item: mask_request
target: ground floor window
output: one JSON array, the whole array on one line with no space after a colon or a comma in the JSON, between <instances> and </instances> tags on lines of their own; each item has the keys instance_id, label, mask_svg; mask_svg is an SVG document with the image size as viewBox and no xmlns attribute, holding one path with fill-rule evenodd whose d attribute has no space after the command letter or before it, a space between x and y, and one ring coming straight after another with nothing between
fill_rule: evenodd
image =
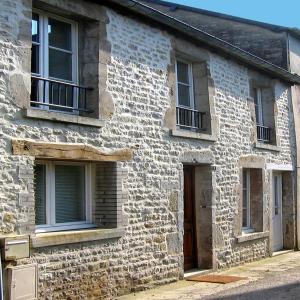
<instances>
[{"instance_id":1,"label":"ground floor window","mask_svg":"<svg viewBox=\"0 0 300 300\"><path fill-rule=\"evenodd\" d=\"M243 172L243 205L242 224L243 230L247 230L251 228L251 224L250 203L250 170L248 169L244 169Z\"/></svg>"},{"instance_id":2,"label":"ground floor window","mask_svg":"<svg viewBox=\"0 0 300 300\"><path fill-rule=\"evenodd\" d=\"M35 194L35 208L36 232L64 230L71 229L84 228L93 226L91 220L91 165L87 163L45 162L37 162L34 169L34 174L35 182L34 186Z\"/></svg>"},{"instance_id":3,"label":"ground floor window","mask_svg":"<svg viewBox=\"0 0 300 300\"><path fill-rule=\"evenodd\" d=\"M242 209L241 213L242 225L242 232L245 233L258 232L263 230L263 190L262 169L250 168L244 168L242 171L242 176L241 180L242 186Z\"/></svg>"}]
</instances>

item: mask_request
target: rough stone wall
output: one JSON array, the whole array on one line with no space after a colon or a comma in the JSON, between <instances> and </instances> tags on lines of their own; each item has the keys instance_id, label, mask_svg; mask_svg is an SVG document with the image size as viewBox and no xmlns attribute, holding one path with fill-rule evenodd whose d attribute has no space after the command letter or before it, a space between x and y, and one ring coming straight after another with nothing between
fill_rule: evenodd
<instances>
[{"instance_id":1,"label":"rough stone wall","mask_svg":"<svg viewBox=\"0 0 300 300\"><path fill-rule=\"evenodd\" d=\"M38 262L39 272L39 299L110 299L119 294L142 289L176 280L182 275L182 223L182 166L180 158L188 152L199 153L205 151L212 154L216 168L214 185L216 197L216 213L214 222L219 236L219 242L214 250L218 267L225 267L267 256L267 238L239 245L235 244L234 228L237 215L239 199L237 188L239 184L239 159L241 155L255 154L265 157L267 162L291 164L292 160L290 135L292 130L288 108L288 88L279 82L275 92L279 111L278 122L282 151L278 153L254 149L251 138L252 122L247 100L249 95L248 70L242 66L213 54L210 58L209 66L216 90L215 99L216 113L220 121L219 140L215 142L170 137L168 129L163 127L164 116L170 105L168 77L171 47L170 37L165 33L109 10L108 14L107 37L111 44L111 58L107 67L107 91L113 99L115 111L112 117L102 129L48 121L27 119L22 116L21 106L16 104L17 90L28 101L26 94L30 72L28 60L30 53L30 2L25 0L1 1L0 18L0 130L1 144L0 153L1 213L0 226L2 234L14 234L24 232L33 232L33 228L26 228L27 221L34 218L34 203L32 191L32 173L34 159L11 155L11 138L30 138L38 141L84 143L98 147L116 149L131 147L136 148L133 161L122 164L122 168L127 169L128 175L122 186L128 192L128 201L122 209L128 221L125 235L119 239L33 249L29 260L23 260L18 263ZM19 39L17 25L25 22L24 31L28 30L27 39ZM22 79L18 89L9 84L14 75ZM29 202L19 201L19 193Z\"/></svg>"}]
</instances>

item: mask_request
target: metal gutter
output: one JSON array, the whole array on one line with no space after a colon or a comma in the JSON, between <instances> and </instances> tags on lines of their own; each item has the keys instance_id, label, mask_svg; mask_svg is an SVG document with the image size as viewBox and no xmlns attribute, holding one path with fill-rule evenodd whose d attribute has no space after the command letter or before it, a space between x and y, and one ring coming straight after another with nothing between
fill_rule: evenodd
<instances>
[{"instance_id":1,"label":"metal gutter","mask_svg":"<svg viewBox=\"0 0 300 300\"><path fill-rule=\"evenodd\" d=\"M271 63L263 59L232 44L210 34L198 28L192 26L184 22L166 14L154 8L135 0L111 0L107 1L91 0L86 0L103 5L108 4L114 4L120 7L126 8L136 13L154 20L159 23L176 30L193 39L201 42L224 53L233 57L239 61L244 63L252 67L260 70L274 77L279 78L288 83L293 84L300 84L300 76L291 73L286 70Z\"/></svg>"}]
</instances>

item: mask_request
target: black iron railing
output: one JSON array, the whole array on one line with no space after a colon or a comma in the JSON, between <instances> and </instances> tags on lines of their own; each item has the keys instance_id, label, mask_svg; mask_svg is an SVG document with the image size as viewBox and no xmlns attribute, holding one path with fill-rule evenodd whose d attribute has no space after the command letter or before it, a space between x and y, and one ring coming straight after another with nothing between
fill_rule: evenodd
<instances>
[{"instance_id":1,"label":"black iron railing","mask_svg":"<svg viewBox=\"0 0 300 300\"><path fill-rule=\"evenodd\" d=\"M60 111L69 112L77 111L82 112L91 113L92 111L87 108L87 97L88 91L92 90L92 88L81 86L75 84L49 79L31 75L31 107L47 108Z\"/></svg>"},{"instance_id":2,"label":"black iron railing","mask_svg":"<svg viewBox=\"0 0 300 300\"><path fill-rule=\"evenodd\" d=\"M259 142L266 143L270 143L271 141L271 128L264 126L260 125L257 125L257 139Z\"/></svg>"},{"instance_id":3,"label":"black iron railing","mask_svg":"<svg viewBox=\"0 0 300 300\"><path fill-rule=\"evenodd\" d=\"M185 129L197 131L205 131L204 120L205 112L200 112L196 110L187 108L177 107L176 110L176 116L177 124L180 128Z\"/></svg>"}]
</instances>

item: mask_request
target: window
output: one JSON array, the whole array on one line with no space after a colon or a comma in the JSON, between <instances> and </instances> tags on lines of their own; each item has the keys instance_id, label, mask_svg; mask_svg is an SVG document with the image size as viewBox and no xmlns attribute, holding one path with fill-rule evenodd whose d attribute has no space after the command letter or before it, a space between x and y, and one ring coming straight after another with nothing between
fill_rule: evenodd
<instances>
[{"instance_id":1,"label":"window","mask_svg":"<svg viewBox=\"0 0 300 300\"><path fill-rule=\"evenodd\" d=\"M242 216L243 216L242 225L243 229L249 229L251 225L250 220L250 170L246 169L247 170L243 170L243 206L242 211L243 209Z\"/></svg>"},{"instance_id":2,"label":"window","mask_svg":"<svg viewBox=\"0 0 300 300\"><path fill-rule=\"evenodd\" d=\"M273 144L276 142L275 122L274 115L274 100L273 89L269 87L254 87L253 90L253 94L255 109L256 121L257 135L257 139L260 143Z\"/></svg>"},{"instance_id":3,"label":"window","mask_svg":"<svg viewBox=\"0 0 300 300\"><path fill-rule=\"evenodd\" d=\"M56 110L75 113L79 111L86 111L86 94L87 88L78 85L78 29L77 23L70 20L53 15L40 12L33 12L32 17L32 41L31 64L32 79L31 106L38 108Z\"/></svg>"},{"instance_id":4,"label":"window","mask_svg":"<svg viewBox=\"0 0 300 300\"><path fill-rule=\"evenodd\" d=\"M256 120L258 125L264 125L263 119L263 115L262 98L262 92L261 88L255 88L255 96L254 100L255 104Z\"/></svg>"},{"instance_id":5,"label":"window","mask_svg":"<svg viewBox=\"0 0 300 300\"><path fill-rule=\"evenodd\" d=\"M177 60L176 63L177 89L177 111L176 109L177 125L182 129L186 129L194 131L198 131L203 130L203 118L204 114L196 109L196 105L194 95L193 77L193 73L192 64L189 63L182 60Z\"/></svg>"},{"instance_id":6,"label":"window","mask_svg":"<svg viewBox=\"0 0 300 300\"><path fill-rule=\"evenodd\" d=\"M242 184L242 209L241 213L242 225L242 232L247 233L255 232L259 232L263 230L263 188L262 173L262 169L250 168L244 168L242 172L242 176L241 180Z\"/></svg>"},{"instance_id":7,"label":"window","mask_svg":"<svg viewBox=\"0 0 300 300\"><path fill-rule=\"evenodd\" d=\"M181 106L189 108L194 108L193 90L192 87L192 68L191 64L190 64L180 61L177 60L177 78L178 100L178 105Z\"/></svg>"},{"instance_id":8,"label":"window","mask_svg":"<svg viewBox=\"0 0 300 300\"><path fill-rule=\"evenodd\" d=\"M76 82L77 78L76 73L77 66L76 47L76 24L70 21L56 17L44 15L44 14L33 13L32 18L32 73L44 77L71 82Z\"/></svg>"},{"instance_id":9,"label":"window","mask_svg":"<svg viewBox=\"0 0 300 300\"><path fill-rule=\"evenodd\" d=\"M35 183L34 187L35 193L35 205L37 232L64 230L81 228L94 227L91 223L91 164L79 163L45 162L38 162L35 167L34 172Z\"/></svg>"}]
</instances>

